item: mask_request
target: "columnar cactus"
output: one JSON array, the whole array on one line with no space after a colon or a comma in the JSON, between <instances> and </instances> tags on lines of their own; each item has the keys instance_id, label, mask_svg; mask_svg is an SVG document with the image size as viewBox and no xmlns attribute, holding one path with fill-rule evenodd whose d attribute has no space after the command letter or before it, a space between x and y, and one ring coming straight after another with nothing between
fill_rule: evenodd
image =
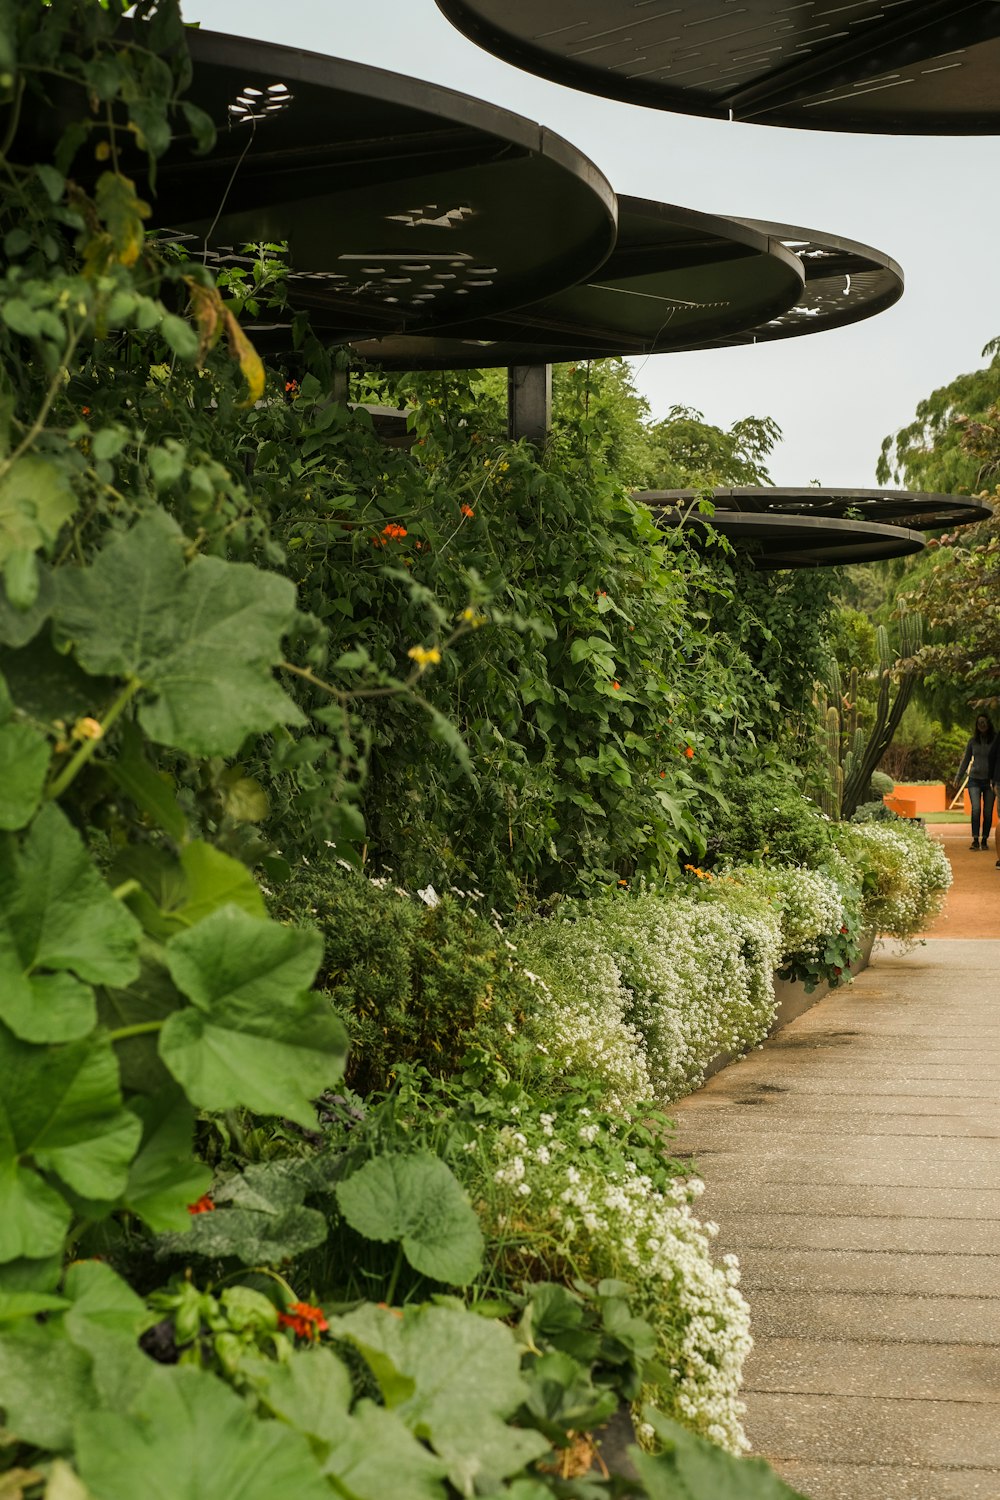
<instances>
[{"instance_id":1,"label":"columnar cactus","mask_svg":"<svg viewBox=\"0 0 1000 1500\"><path fill-rule=\"evenodd\" d=\"M869 733L859 724L857 667L851 670L848 690L845 696L839 667L835 660L830 663L827 683L817 690L822 754L827 766L827 785L822 798L824 809L831 817L850 818L865 795L873 773L891 743L915 684L914 672L898 673L898 662L912 657L922 644L923 616L912 612L901 616L899 626L900 646L898 654L893 650L886 627L879 626L876 633L879 685L874 722Z\"/></svg>"}]
</instances>

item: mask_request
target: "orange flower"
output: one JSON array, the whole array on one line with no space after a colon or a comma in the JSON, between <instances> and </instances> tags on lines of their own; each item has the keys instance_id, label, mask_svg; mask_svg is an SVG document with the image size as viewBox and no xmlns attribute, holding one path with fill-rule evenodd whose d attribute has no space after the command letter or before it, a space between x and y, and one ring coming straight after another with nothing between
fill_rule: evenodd
<instances>
[{"instance_id":1,"label":"orange flower","mask_svg":"<svg viewBox=\"0 0 1000 1500\"><path fill-rule=\"evenodd\" d=\"M684 749L684 754L686 758L690 759L694 758L694 751L692 747L689 746Z\"/></svg>"},{"instance_id":2,"label":"orange flower","mask_svg":"<svg viewBox=\"0 0 1000 1500\"><path fill-rule=\"evenodd\" d=\"M291 1329L297 1337L314 1342L319 1333L328 1330L328 1323L321 1308L304 1302L297 1302L290 1305L287 1311L278 1313L278 1321L280 1325Z\"/></svg>"},{"instance_id":3,"label":"orange flower","mask_svg":"<svg viewBox=\"0 0 1000 1500\"><path fill-rule=\"evenodd\" d=\"M607 597L607 590L600 589L596 591L596 597Z\"/></svg>"},{"instance_id":4,"label":"orange flower","mask_svg":"<svg viewBox=\"0 0 1000 1500\"><path fill-rule=\"evenodd\" d=\"M627 888L628 882L624 879L618 879L618 886Z\"/></svg>"},{"instance_id":5,"label":"orange flower","mask_svg":"<svg viewBox=\"0 0 1000 1500\"><path fill-rule=\"evenodd\" d=\"M403 526L397 523L388 523L383 529L382 535L392 540L401 540L407 536L407 529Z\"/></svg>"},{"instance_id":6,"label":"orange flower","mask_svg":"<svg viewBox=\"0 0 1000 1500\"><path fill-rule=\"evenodd\" d=\"M290 380L285 383L285 393L295 395L299 390L299 383L295 380Z\"/></svg>"},{"instance_id":7,"label":"orange flower","mask_svg":"<svg viewBox=\"0 0 1000 1500\"><path fill-rule=\"evenodd\" d=\"M616 680L611 683L613 691L619 691L621 684Z\"/></svg>"},{"instance_id":8,"label":"orange flower","mask_svg":"<svg viewBox=\"0 0 1000 1500\"><path fill-rule=\"evenodd\" d=\"M371 541L372 547L381 548L386 546L386 540L381 536L372 536Z\"/></svg>"},{"instance_id":9,"label":"orange flower","mask_svg":"<svg viewBox=\"0 0 1000 1500\"><path fill-rule=\"evenodd\" d=\"M461 513L464 517L472 519L475 515L475 511L471 506L466 503L463 503L460 508Z\"/></svg>"},{"instance_id":10,"label":"orange flower","mask_svg":"<svg viewBox=\"0 0 1000 1500\"><path fill-rule=\"evenodd\" d=\"M91 408L85 405L81 408L81 412L83 416L88 417L91 413Z\"/></svg>"},{"instance_id":11,"label":"orange flower","mask_svg":"<svg viewBox=\"0 0 1000 1500\"><path fill-rule=\"evenodd\" d=\"M667 773L663 770L662 769L659 773L660 778L665 778Z\"/></svg>"},{"instance_id":12,"label":"orange flower","mask_svg":"<svg viewBox=\"0 0 1000 1500\"><path fill-rule=\"evenodd\" d=\"M210 1195L206 1193L193 1203L188 1206L187 1210L191 1215L195 1215L215 1210L216 1206Z\"/></svg>"}]
</instances>

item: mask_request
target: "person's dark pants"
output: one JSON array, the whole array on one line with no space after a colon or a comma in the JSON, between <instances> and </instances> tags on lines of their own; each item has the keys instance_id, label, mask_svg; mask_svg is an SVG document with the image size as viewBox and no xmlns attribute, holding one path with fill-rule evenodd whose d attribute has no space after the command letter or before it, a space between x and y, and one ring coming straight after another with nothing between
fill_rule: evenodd
<instances>
[{"instance_id":1,"label":"person's dark pants","mask_svg":"<svg viewBox=\"0 0 1000 1500\"><path fill-rule=\"evenodd\" d=\"M971 829L973 839L979 839L984 845L988 844L992 821L995 797L992 785L988 782L970 781L968 786L971 808ZM982 830L980 834L980 817Z\"/></svg>"}]
</instances>

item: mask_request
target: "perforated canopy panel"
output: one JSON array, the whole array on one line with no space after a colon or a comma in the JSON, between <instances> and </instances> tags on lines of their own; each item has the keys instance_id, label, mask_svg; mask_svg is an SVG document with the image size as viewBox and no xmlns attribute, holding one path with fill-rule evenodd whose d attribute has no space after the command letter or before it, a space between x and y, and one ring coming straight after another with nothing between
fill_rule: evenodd
<instances>
[{"instance_id":1,"label":"perforated canopy panel","mask_svg":"<svg viewBox=\"0 0 1000 1500\"><path fill-rule=\"evenodd\" d=\"M611 258L587 283L531 307L455 329L433 338L400 337L357 344L358 353L393 368L458 367L540 363L613 354L628 355L736 345L818 333L865 319L891 306L903 293L903 273L893 260L876 249L850 240L791 225L705 216L672 206L624 196L619 199L619 238ZM795 257L800 267L799 287L791 303L775 307L781 267L774 262L781 248ZM753 232L757 240L740 243L737 225Z\"/></svg>"},{"instance_id":2,"label":"perforated canopy panel","mask_svg":"<svg viewBox=\"0 0 1000 1500\"><path fill-rule=\"evenodd\" d=\"M205 157L194 156L190 139L177 141L158 166L152 223L203 256L205 235L215 265L251 242L287 242L295 304L317 310L330 334L341 338L404 329L424 329L536 300L582 279L608 257L616 236L616 196L595 165L566 141L526 119L455 92L369 67L283 47L193 29L188 35L194 79L186 97L209 113L220 130L216 145ZM49 112L29 111L15 145L22 155L59 134L70 98ZM83 152L73 167L76 176L93 169L92 153ZM138 153L125 169L142 175Z\"/></svg>"},{"instance_id":3,"label":"perforated canopy panel","mask_svg":"<svg viewBox=\"0 0 1000 1500\"><path fill-rule=\"evenodd\" d=\"M989 134L1000 129L1000 5L993 0L768 0L436 0L443 13L473 41L515 65L572 87L638 104L718 118L806 128L873 133Z\"/></svg>"},{"instance_id":4,"label":"perforated canopy panel","mask_svg":"<svg viewBox=\"0 0 1000 1500\"><path fill-rule=\"evenodd\" d=\"M546 363L616 355L643 355L740 339L746 331L787 314L803 298L804 266L799 257L775 238L748 224L636 198L619 199L619 240L607 261L588 280L517 311L475 320L433 337L403 335L355 344L356 352L392 368L453 368Z\"/></svg>"},{"instance_id":5,"label":"perforated canopy panel","mask_svg":"<svg viewBox=\"0 0 1000 1500\"><path fill-rule=\"evenodd\" d=\"M984 521L993 515L992 505L969 497L908 491L813 488L740 487L715 489L711 495L713 502L725 512L782 517L802 517L856 520L897 525L923 531L959 527ZM702 497L699 492L688 490L636 491L635 499L656 509L682 512Z\"/></svg>"},{"instance_id":6,"label":"perforated canopy panel","mask_svg":"<svg viewBox=\"0 0 1000 1500\"><path fill-rule=\"evenodd\" d=\"M751 227L783 243L801 259L805 281L802 295L790 309L742 334L716 341L716 345L761 342L819 332L855 323L885 310L901 298L904 286L902 270L894 260L872 247L839 237L791 225L755 220L744 220Z\"/></svg>"},{"instance_id":7,"label":"perforated canopy panel","mask_svg":"<svg viewBox=\"0 0 1000 1500\"><path fill-rule=\"evenodd\" d=\"M865 521L795 515L754 514L717 509L710 519L672 506L653 506L657 522L666 527L682 525L688 530L702 534L709 544L712 532L722 535L759 570L793 569L843 565L889 559L919 552L926 545L921 533L901 527Z\"/></svg>"}]
</instances>

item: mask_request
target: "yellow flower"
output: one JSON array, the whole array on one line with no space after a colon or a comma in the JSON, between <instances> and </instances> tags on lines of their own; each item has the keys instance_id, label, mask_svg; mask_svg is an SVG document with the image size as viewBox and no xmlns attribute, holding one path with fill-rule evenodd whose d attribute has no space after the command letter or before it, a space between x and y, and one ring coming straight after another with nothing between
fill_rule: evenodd
<instances>
[{"instance_id":1,"label":"yellow flower","mask_svg":"<svg viewBox=\"0 0 1000 1500\"><path fill-rule=\"evenodd\" d=\"M414 661L421 672L429 665L436 664L441 661L441 651L436 647L413 646L407 652L408 657Z\"/></svg>"},{"instance_id":2,"label":"yellow flower","mask_svg":"<svg viewBox=\"0 0 1000 1500\"><path fill-rule=\"evenodd\" d=\"M487 623L487 616L483 613L475 609L471 606L467 606L461 613L459 617L461 621L468 624L474 629L478 628Z\"/></svg>"},{"instance_id":3,"label":"yellow flower","mask_svg":"<svg viewBox=\"0 0 1000 1500\"><path fill-rule=\"evenodd\" d=\"M83 717L74 724L73 737L82 740L96 740L103 737L103 728L99 721L92 717Z\"/></svg>"}]
</instances>

